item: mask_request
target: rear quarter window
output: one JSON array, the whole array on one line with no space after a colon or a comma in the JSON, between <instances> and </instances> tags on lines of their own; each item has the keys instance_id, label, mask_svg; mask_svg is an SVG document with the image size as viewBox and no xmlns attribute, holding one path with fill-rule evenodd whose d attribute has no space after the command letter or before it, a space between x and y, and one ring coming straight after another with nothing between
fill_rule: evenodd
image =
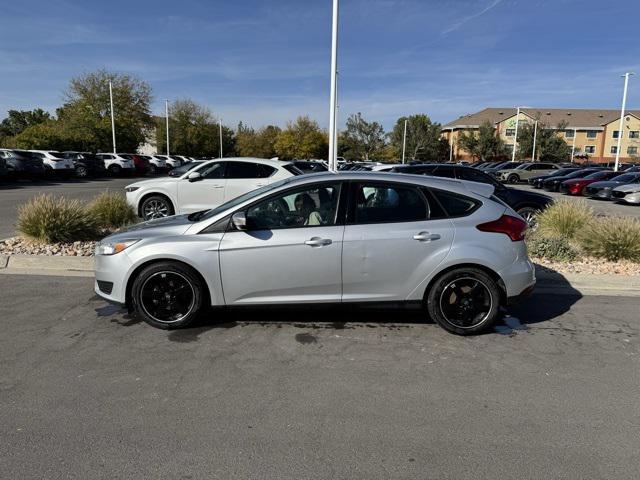
<instances>
[{"instance_id":1,"label":"rear quarter window","mask_svg":"<svg viewBox=\"0 0 640 480\"><path fill-rule=\"evenodd\" d=\"M481 202L466 196L442 190L434 189L429 189L449 217L461 217L468 216L480 207Z\"/></svg>"}]
</instances>

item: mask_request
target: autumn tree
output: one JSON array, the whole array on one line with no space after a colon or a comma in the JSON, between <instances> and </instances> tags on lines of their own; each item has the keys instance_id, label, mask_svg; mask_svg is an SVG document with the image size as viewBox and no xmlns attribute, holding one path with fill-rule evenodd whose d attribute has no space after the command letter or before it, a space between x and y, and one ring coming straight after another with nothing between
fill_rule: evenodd
<instances>
[{"instance_id":1,"label":"autumn tree","mask_svg":"<svg viewBox=\"0 0 640 480\"><path fill-rule=\"evenodd\" d=\"M321 129L318 124L307 116L301 116L294 122L289 122L286 128L280 132L274 146L277 156L284 160L297 159L326 159L328 152L328 136L326 132Z\"/></svg>"}]
</instances>

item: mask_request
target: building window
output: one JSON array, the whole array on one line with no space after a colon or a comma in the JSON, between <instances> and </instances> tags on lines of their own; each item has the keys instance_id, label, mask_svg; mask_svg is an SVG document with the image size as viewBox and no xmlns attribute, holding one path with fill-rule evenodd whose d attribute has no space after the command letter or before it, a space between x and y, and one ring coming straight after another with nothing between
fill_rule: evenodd
<instances>
[{"instance_id":1,"label":"building window","mask_svg":"<svg viewBox=\"0 0 640 480\"><path fill-rule=\"evenodd\" d=\"M619 132L618 130L614 130L612 133L612 138L613 138L617 139L619 136Z\"/></svg>"},{"instance_id":2,"label":"building window","mask_svg":"<svg viewBox=\"0 0 640 480\"><path fill-rule=\"evenodd\" d=\"M511 128L507 128L505 131L505 136L510 137L516 136L515 135L515 129Z\"/></svg>"},{"instance_id":3,"label":"building window","mask_svg":"<svg viewBox=\"0 0 640 480\"><path fill-rule=\"evenodd\" d=\"M630 155L634 155L634 156L638 154L638 147L634 146L629 146L627 149L627 154Z\"/></svg>"},{"instance_id":4,"label":"building window","mask_svg":"<svg viewBox=\"0 0 640 480\"><path fill-rule=\"evenodd\" d=\"M640 131L636 131L638 130L634 131L629 131L629 138L633 139L637 139L640 138Z\"/></svg>"},{"instance_id":5,"label":"building window","mask_svg":"<svg viewBox=\"0 0 640 480\"><path fill-rule=\"evenodd\" d=\"M575 133L574 130L565 130L565 137L568 138L573 138Z\"/></svg>"},{"instance_id":6,"label":"building window","mask_svg":"<svg viewBox=\"0 0 640 480\"><path fill-rule=\"evenodd\" d=\"M610 153L612 154L616 154L617 152L617 146L611 146Z\"/></svg>"},{"instance_id":7,"label":"building window","mask_svg":"<svg viewBox=\"0 0 640 480\"><path fill-rule=\"evenodd\" d=\"M597 133L599 133L595 130L588 130L586 135L587 137L588 138L593 139L597 137Z\"/></svg>"},{"instance_id":8,"label":"building window","mask_svg":"<svg viewBox=\"0 0 640 480\"><path fill-rule=\"evenodd\" d=\"M585 153L590 154L594 154L595 152L595 146L591 145L587 145L586 147L585 145Z\"/></svg>"}]
</instances>

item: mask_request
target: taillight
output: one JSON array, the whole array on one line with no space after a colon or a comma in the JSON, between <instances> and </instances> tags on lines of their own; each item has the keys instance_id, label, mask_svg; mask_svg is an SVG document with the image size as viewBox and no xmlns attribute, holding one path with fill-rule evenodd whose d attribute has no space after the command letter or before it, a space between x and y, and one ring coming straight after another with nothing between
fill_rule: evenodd
<instances>
[{"instance_id":1,"label":"taillight","mask_svg":"<svg viewBox=\"0 0 640 480\"><path fill-rule=\"evenodd\" d=\"M570 192L573 194L579 194L582 189L584 185L580 183L577 183L570 186Z\"/></svg>"},{"instance_id":2,"label":"taillight","mask_svg":"<svg viewBox=\"0 0 640 480\"><path fill-rule=\"evenodd\" d=\"M477 225L477 229L484 232L499 233L506 234L513 241L520 241L524 239L525 233L528 227L527 223L523 220L509 215L502 215L499 219L489 222Z\"/></svg>"}]
</instances>

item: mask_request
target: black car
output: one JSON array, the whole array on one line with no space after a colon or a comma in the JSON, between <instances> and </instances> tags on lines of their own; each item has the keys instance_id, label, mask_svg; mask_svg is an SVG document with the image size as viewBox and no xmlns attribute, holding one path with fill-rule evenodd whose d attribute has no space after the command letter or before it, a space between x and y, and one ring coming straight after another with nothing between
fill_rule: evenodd
<instances>
[{"instance_id":1,"label":"black car","mask_svg":"<svg viewBox=\"0 0 640 480\"><path fill-rule=\"evenodd\" d=\"M0 156L0 180L1 180L5 179L8 175L7 165L6 162L5 158L1 155Z\"/></svg>"},{"instance_id":2,"label":"black car","mask_svg":"<svg viewBox=\"0 0 640 480\"><path fill-rule=\"evenodd\" d=\"M66 151L62 153L63 157L72 160L74 164L76 178L85 178L90 176L95 177L106 175L106 170L104 160L100 159L94 153L84 152Z\"/></svg>"},{"instance_id":3,"label":"black car","mask_svg":"<svg viewBox=\"0 0 640 480\"><path fill-rule=\"evenodd\" d=\"M558 176L564 176L577 171L580 170L580 167L571 167L569 168L563 168L556 170L552 173L545 175L534 177L528 180L528 184L533 186L535 188L539 189L543 188L543 182L551 178Z\"/></svg>"},{"instance_id":4,"label":"black car","mask_svg":"<svg viewBox=\"0 0 640 480\"><path fill-rule=\"evenodd\" d=\"M7 172L7 176L10 178L39 178L45 176L45 168L42 159L39 158L31 154L31 152L20 150L0 149L0 155L5 161Z\"/></svg>"},{"instance_id":5,"label":"black car","mask_svg":"<svg viewBox=\"0 0 640 480\"><path fill-rule=\"evenodd\" d=\"M292 162L296 167L305 173L311 173L324 172L328 170L328 167L323 162L315 161L296 160Z\"/></svg>"},{"instance_id":6,"label":"black car","mask_svg":"<svg viewBox=\"0 0 640 480\"><path fill-rule=\"evenodd\" d=\"M547 179L542 182L543 188L548 191L559 191L561 185L563 181L580 178L583 178L591 174L602 170L602 168L584 168L571 172L565 175L555 176Z\"/></svg>"},{"instance_id":7,"label":"black car","mask_svg":"<svg viewBox=\"0 0 640 480\"><path fill-rule=\"evenodd\" d=\"M539 212L554 201L549 197L538 193L507 187L492 176L477 169L458 165L428 164L420 165L403 165L394 167L391 172L399 173L428 175L447 178L451 178L489 184L495 187L494 195L510 206L531 225L535 223L535 218Z\"/></svg>"},{"instance_id":8,"label":"black car","mask_svg":"<svg viewBox=\"0 0 640 480\"><path fill-rule=\"evenodd\" d=\"M584 191L587 196L597 199L605 199L610 200L612 196L612 190L619 186L627 184L640 183L640 172L632 172L630 173L624 173L615 177L611 180L596 182L587 186Z\"/></svg>"}]
</instances>

